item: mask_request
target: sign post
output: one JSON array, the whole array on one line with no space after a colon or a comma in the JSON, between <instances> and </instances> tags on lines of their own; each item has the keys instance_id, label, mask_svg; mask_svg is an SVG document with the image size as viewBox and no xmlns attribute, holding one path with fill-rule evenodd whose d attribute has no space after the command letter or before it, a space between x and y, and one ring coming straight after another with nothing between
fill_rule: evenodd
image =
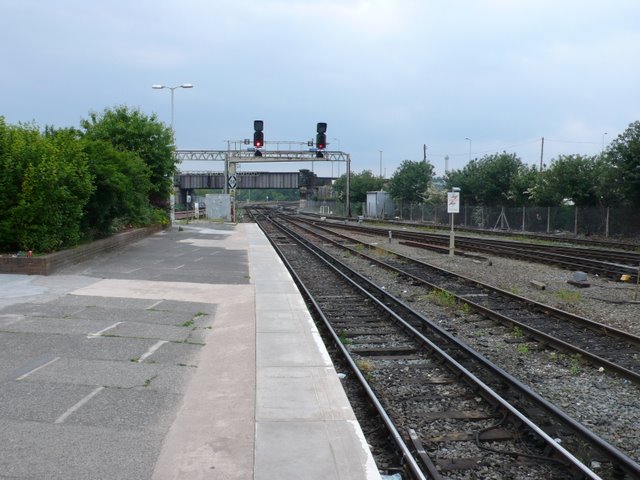
<instances>
[{"instance_id":1,"label":"sign post","mask_svg":"<svg viewBox=\"0 0 640 480\"><path fill-rule=\"evenodd\" d=\"M459 213L460 207L460 195L458 187L453 187L451 192L447 192L447 211L450 215L450 234L449 253L450 257L455 255L455 244L454 221L454 214Z\"/></svg>"}]
</instances>

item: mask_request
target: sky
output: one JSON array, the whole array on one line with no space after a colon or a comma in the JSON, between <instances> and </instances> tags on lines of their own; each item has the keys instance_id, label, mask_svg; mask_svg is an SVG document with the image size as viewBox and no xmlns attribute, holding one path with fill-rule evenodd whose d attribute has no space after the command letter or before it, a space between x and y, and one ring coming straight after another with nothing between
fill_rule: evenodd
<instances>
[{"instance_id":1,"label":"sky","mask_svg":"<svg viewBox=\"0 0 640 480\"><path fill-rule=\"evenodd\" d=\"M352 170L390 177L403 160L422 161L424 152L439 176L447 169L462 169L469 160L501 152L514 153L528 165L549 164L561 154L596 155L640 116L640 2L633 0L340 0L0 0L0 114L7 123L34 122L40 126L75 127L90 113L126 104L171 125L171 91L151 89L152 84L175 86L190 82L194 89L174 89L174 127L178 149L226 150L229 143L253 137L253 119L263 120L266 148L275 148L274 141L307 142L315 137L317 122L327 122L328 149L350 153ZM317 161L313 163L243 164L244 171L293 171L311 167L320 177L344 173L344 164ZM184 162L180 170L223 170L221 163Z\"/></svg>"}]
</instances>

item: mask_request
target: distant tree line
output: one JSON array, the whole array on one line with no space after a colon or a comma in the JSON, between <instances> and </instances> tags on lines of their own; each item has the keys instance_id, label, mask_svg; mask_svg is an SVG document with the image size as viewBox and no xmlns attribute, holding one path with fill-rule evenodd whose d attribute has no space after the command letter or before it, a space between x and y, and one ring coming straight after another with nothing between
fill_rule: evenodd
<instances>
[{"instance_id":1,"label":"distant tree line","mask_svg":"<svg viewBox=\"0 0 640 480\"><path fill-rule=\"evenodd\" d=\"M172 131L159 122L155 115L148 116L136 109L121 106L98 113L91 112L88 118L81 121L80 128L56 129L48 126L42 131L34 124L9 125L0 116L0 251L32 250L37 253L49 252L76 245L81 242L106 236L126 227L168 222L167 210L175 165L173 154L174 146Z\"/></svg>"},{"instance_id":2,"label":"distant tree line","mask_svg":"<svg viewBox=\"0 0 640 480\"><path fill-rule=\"evenodd\" d=\"M640 208L640 120L633 123L599 155L562 155L552 161L550 167L540 173L535 166L528 166L514 153L498 153L471 160L464 168L447 172L443 178L435 179L433 175L434 169L430 162L404 160L388 181L374 176L369 170L351 174L350 202L366 202L366 191L388 190L394 199L414 203L443 203L445 192L454 187L460 187L462 202L472 205L509 207L534 205L554 207L569 203L581 206L622 207ZM346 189L346 174L334 181L334 189L343 200Z\"/></svg>"}]
</instances>

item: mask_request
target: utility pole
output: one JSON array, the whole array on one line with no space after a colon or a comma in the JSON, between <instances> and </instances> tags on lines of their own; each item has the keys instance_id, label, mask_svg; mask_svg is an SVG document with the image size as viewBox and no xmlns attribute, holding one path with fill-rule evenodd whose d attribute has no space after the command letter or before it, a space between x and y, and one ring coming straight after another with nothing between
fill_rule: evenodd
<instances>
[{"instance_id":1,"label":"utility pole","mask_svg":"<svg viewBox=\"0 0 640 480\"><path fill-rule=\"evenodd\" d=\"M541 145L540 164L540 172L544 171L543 170L543 163L544 145L544 137L542 137L541 140Z\"/></svg>"},{"instance_id":2,"label":"utility pole","mask_svg":"<svg viewBox=\"0 0 640 480\"><path fill-rule=\"evenodd\" d=\"M423 144L423 160L426 164L427 156L427 145L425 144Z\"/></svg>"}]
</instances>

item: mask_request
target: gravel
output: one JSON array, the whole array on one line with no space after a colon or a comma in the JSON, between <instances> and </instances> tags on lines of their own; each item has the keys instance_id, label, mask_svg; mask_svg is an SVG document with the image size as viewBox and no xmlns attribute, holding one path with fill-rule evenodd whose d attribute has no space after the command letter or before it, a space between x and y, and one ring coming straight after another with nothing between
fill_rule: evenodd
<instances>
[{"instance_id":1,"label":"gravel","mask_svg":"<svg viewBox=\"0 0 640 480\"><path fill-rule=\"evenodd\" d=\"M391 293L412 302L412 306L456 335L503 368L622 451L636 462L640 462L640 387L569 355L542 346L530 339L517 337L506 327L497 330L494 323L477 315L448 310L430 302L423 287L409 286L381 269L368 266L366 275ZM394 240L390 243L370 236L361 236L356 238L448 270L616 328L640 335L640 303L634 301L636 286L589 275L589 288L578 288L566 283L572 276L572 272L549 266L496 257L488 257L484 260L445 255L401 245ZM530 285L533 280L545 284L545 289L541 290ZM363 262L351 256L349 262ZM597 471L597 462L591 466Z\"/></svg>"}]
</instances>

